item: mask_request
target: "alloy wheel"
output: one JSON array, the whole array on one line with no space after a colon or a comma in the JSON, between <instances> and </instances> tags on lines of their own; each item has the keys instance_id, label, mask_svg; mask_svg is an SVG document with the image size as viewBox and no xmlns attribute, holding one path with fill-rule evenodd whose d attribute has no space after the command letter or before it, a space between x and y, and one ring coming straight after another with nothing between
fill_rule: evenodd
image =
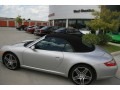
<instances>
[{"instance_id":1,"label":"alloy wheel","mask_svg":"<svg viewBox=\"0 0 120 90\"><path fill-rule=\"evenodd\" d=\"M92 81L93 77L92 73L90 69L86 67L78 67L74 69L72 73L72 78L73 82L74 82L79 85L86 85L90 83Z\"/></svg>"},{"instance_id":2,"label":"alloy wheel","mask_svg":"<svg viewBox=\"0 0 120 90\"><path fill-rule=\"evenodd\" d=\"M18 68L18 61L16 57L14 57L16 56L10 53L8 54L6 54L3 59L4 61L5 66L9 69L13 70L17 68Z\"/></svg>"}]
</instances>

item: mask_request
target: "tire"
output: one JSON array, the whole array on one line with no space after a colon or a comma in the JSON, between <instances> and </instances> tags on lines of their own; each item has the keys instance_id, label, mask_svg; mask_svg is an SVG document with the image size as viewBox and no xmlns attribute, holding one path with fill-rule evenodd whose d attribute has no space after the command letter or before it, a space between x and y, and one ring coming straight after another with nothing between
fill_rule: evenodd
<instances>
[{"instance_id":1,"label":"tire","mask_svg":"<svg viewBox=\"0 0 120 90\"><path fill-rule=\"evenodd\" d=\"M78 85L86 85L90 84L96 79L96 75L94 71L90 66L86 65L78 65L76 66L75 66L71 69L70 74L70 78L72 81L74 83Z\"/></svg>"},{"instance_id":2,"label":"tire","mask_svg":"<svg viewBox=\"0 0 120 90\"><path fill-rule=\"evenodd\" d=\"M6 53L3 57L3 63L7 68L11 70L15 70L19 68L20 68L20 64L18 59L16 55L12 53Z\"/></svg>"}]
</instances>

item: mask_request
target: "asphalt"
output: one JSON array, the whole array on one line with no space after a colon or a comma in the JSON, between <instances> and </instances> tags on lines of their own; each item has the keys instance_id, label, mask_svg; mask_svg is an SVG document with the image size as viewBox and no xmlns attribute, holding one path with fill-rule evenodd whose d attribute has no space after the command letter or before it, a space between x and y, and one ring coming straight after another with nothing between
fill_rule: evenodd
<instances>
[{"instance_id":1,"label":"asphalt","mask_svg":"<svg viewBox=\"0 0 120 90\"><path fill-rule=\"evenodd\" d=\"M15 71L7 69L1 62L0 65L0 85L74 85L70 80L64 77L60 76L47 73L31 70L23 68L19 69L20 70L15 70ZM14 44L20 42L24 40L27 40L39 38L38 36L35 36L31 34L29 34L24 31L19 31L14 28L2 27L0 27L0 47L5 46L3 45ZM101 80L96 81L91 84L94 85L120 85L120 54L118 53L113 55L115 56L114 57L118 65L118 70L115 77L107 79Z\"/></svg>"}]
</instances>

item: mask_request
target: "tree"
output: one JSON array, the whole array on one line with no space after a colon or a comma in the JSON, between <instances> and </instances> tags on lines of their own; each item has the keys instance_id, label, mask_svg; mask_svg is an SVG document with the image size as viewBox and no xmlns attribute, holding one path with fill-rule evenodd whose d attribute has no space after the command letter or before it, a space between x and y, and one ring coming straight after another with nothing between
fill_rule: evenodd
<instances>
[{"instance_id":1,"label":"tree","mask_svg":"<svg viewBox=\"0 0 120 90\"><path fill-rule=\"evenodd\" d=\"M16 18L16 22L19 24L23 23L22 22L22 19L20 15L19 14Z\"/></svg>"},{"instance_id":2,"label":"tree","mask_svg":"<svg viewBox=\"0 0 120 90\"><path fill-rule=\"evenodd\" d=\"M118 29L120 25L120 12L116 11L112 11L108 9L104 6L99 6L101 7L101 11L95 11L92 13L95 17L95 19L90 21L90 22L85 23L88 24L86 25L92 28L94 30L103 30L103 32L112 31L114 31Z\"/></svg>"},{"instance_id":3,"label":"tree","mask_svg":"<svg viewBox=\"0 0 120 90\"><path fill-rule=\"evenodd\" d=\"M111 39L111 37L106 34L106 32L113 31L117 31L120 27L120 12L116 11L112 11L108 9L104 6L100 6L101 10L102 11L95 11L91 14L93 14L94 17L95 15L95 19L88 22L85 24L89 27L92 28L92 31L99 30L99 34L95 36L99 38L99 40L97 41L100 41L96 43L95 40L96 39L93 39L93 36L94 35L85 35L83 38L84 41L95 44L106 45ZM92 38L93 40L92 42Z\"/></svg>"}]
</instances>

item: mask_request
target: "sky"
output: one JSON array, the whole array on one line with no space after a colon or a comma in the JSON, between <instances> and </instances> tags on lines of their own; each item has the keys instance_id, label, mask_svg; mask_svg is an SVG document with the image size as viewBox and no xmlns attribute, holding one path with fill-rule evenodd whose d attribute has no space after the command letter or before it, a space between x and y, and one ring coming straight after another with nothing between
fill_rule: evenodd
<instances>
[{"instance_id":1,"label":"sky","mask_svg":"<svg viewBox=\"0 0 120 90\"><path fill-rule=\"evenodd\" d=\"M31 20L35 20L46 21L48 20L49 8L49 6L47 5L0 5L0 17L6 17L15 18L19 15L23 18L27 19L26 20L30 18Z\"/></svg>"}]
</instances>

